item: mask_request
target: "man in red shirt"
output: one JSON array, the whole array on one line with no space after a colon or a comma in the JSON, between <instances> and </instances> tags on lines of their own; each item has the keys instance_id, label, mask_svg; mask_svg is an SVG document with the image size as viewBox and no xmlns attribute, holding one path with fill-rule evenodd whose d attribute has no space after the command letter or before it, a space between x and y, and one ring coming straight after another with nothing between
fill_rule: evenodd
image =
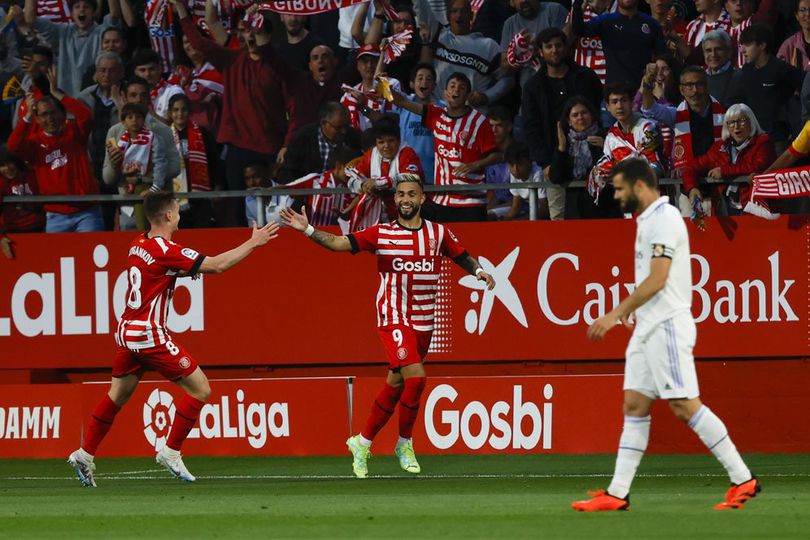
<instances>
[{"instance_id":1,"label":"man in red shirt","mask_svg":"<svg viewBox=\"0 0 810 540\"><path fill-rule=\"evenodd\" d=\"M92 126L92 116L90 110L81 102L64 94L58 89L56 81L56 68L52 66L49 71L50 95L35 99L31 92L26 95L25 115L15 128L8 141L8 148L31 165L34 171L40 195L82 195L97 194L99 190L91 165L88 152L88 142ZM65 204L46 204L46 232L91 232L104 230L100 206L96 203L69 203ZM73 118L67 119L67 113L71 113ZM36 127L31 121L36 118Z\"/></svg>"},{"instance_id":2,"label":"man in red shirt","mask_svg":"<svg viewBox=\"0 0 810 540\"><path fill-rule=\"evenodd\" d=\"M208 379L189 353L174 340L165 327L177 277L196 276L202 273L223 273L244 259L257 248L264 245L277 236L278 224L272 223L258 229L254 223L251 238L233 249L210 258L170 241L181 219L179 205L172 192L153 192L146 195L143 206L152 229L136 237L128 252L128 284L125 309L116 332L117 351L113 363L111 389L93 411L82 446L67 458L84 487L94 487L95 456L97 448L111 427L117 413L133 394L145 369L154 369L184 389L186 393L176 406L176 413L166 443L157 453L156 462L165 467L174 477L192 483L196 479L184 465L180 452L181 445L194 425L210 393Z\"/></svg>"},{"instance_id":3,"label":"man in red shirt","mask_svg":"<svg viewBox=\"0 0 810 540\"><path fill-rule=\"evenodd\" d=\"M437 186L479 184L485 183L486 167L503 161L502 153L498 150L492 130L485 115L466 104L473 88L469 80L464 74L456 72L448 78L444 92L446 107L409 101L403 94L393 91L394 102L396 106L422 116L423 124L434 133L435 165L434 181ZM437 192L433 198L436 222L486 221L487 217L485 191L466 191L462 192Z\"/></svg>"},{"instance_id":4,"label":"man in red shirt","mask_svg":"<svg viewBox=\"0 0 810 540\"><path fill-rule=\"evenodd\" d=\"M300 214L287 207L279 213L284 223L332 251L352 252L369 251L377 254L380 283L376 304L378 332L389 362L389 371L386 384L376 398L364 429L346 441L353 456L353 472L359 478L365 478L368 472L367 465L372 440L388 420L399 402L399 438L395 451L403 470L415 474L422 471L414 455L411 437L426 379L423 361L429 347L434 326L434 315L442 256L447 257L486 284L491 291L495 286L495 281L461 245L451 231L444 226L423 219L420 212L425 200L421 178L414 175L399 176L394 198L398 214L397 221L373 226L359 232L338 236L316 229L309 224L306 214Z\"/></svg>"}]
</instances>

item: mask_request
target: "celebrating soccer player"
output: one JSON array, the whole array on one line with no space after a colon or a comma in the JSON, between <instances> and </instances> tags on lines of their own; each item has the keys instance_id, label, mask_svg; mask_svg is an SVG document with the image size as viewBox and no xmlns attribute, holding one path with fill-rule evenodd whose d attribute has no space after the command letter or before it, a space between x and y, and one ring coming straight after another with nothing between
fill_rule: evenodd
<instances>
[{"instance_id":1,"label":"celebrating soccer player","mask_svg":"<svg viewBox=\"0 0 810 540\"><path fill-rule=\"evenodd\" d=\"M368 472L367 464L373 439L386 423L399 402L399 438L395 451L403 470L414 474L422 471L415 457L411 437L426 379L423 361L428 350L434 325L434 313L442 256L448 257L465 270L485 282L490 291L495 285L494 280L460 244L451 231L444 226L422 219L420 212L425 196L419 176L403 174L397 178L394 199L398 214L396 222L375 225L359 232L338 236L314 228L308 221L306 214L300 214L288 208L282 210L280 215L284 223L332 251L369 251L377 254L380 282L376 305L379 336L386 351L390 369L386 383L374 401L366 426L358 435L350 437L346 442L353 456L353 471L358 478L365 478Z\"/></svg>"},{"instance_id":2,"label":"celebrating soccer player","mask_svg":"<svg viewBox=\"0 0 810 540\"><path fill-rule=\"evenodd\" d=\"M244 259L255 249L277 237L279 225L274 222L259 229L254 225L251 238L235 248L216 256L208 257L171 241L172 235L177 231L180 218L180 206L171 192L156 192L147 194L142 205L152 229L137 237L130 246L126 306L116 333L117 350L113 363L111 388L93 412L81 447L70 455L68 461L85 487L96 487L93 475L95 469L94 456L99 445L111 427L118 412L134 392L145 369L154 369L184 389L186 393L176 406L176 413L166 444L157 454L156 460L176 478L189 482L196 480L184 465L180 452L181 446L196 422L210 392L209 380L189 353L168 334L166 323L177 277L190 276L195 277L202 273L223 273Z\"/></svg>"},{"instance_id":3,"label":"celebrating soccer player","mask_svg":"<svg viewBox=\"0 0 810 540\"><path fill-rule=\"evenodd\" d=\"M626 213L638 212L635 247L635 291L613 310L593 323L587 331L588 338L596 342L620 322L630 328L629 317L635 313L635 325L626 354L624 382L624 425L620 439L614 474L607 491L597 490L589 500L573 502L572 507L579 511L627 510L630 506L629 495L630 487L648 443L651 421L650 412L654 399L667 399L672 412L690 427L726 469L732 484L723 501L715 506L716 510L737 509L760 491L760 482L747 468L720 418L700 401L693 353L696 337L696 326L691 314L692 285L689 240L686 227L678 209L670 204L668 198L659 196L657 178L645 159L629 158L616 164L610 172L617 199Z\"/></svg>"}]
</instances>

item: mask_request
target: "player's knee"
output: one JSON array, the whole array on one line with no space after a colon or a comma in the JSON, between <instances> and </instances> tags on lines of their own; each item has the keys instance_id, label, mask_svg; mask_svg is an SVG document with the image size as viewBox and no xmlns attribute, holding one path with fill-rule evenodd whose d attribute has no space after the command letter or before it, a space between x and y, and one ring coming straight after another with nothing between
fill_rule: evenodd
<instances>
[{"instance_id":1,"label":"player's knee","mask_svg":"<svg viewBox=\"0 0 810 540\"><path fill-rule=\"evenodd\" d=\"M676 418L680 420L681 422L688 423L692 415L690 409L686 405L686 403L679 401L670 401L669 406Z\"/></svg>"},{"instance_id":2,"label":"player's knee","mask_svg":"<svg viewBox=\"0 0 810 540\"><path fill-rule=\"evenodd\" d=\"M623 413L625 416L644 417L648 415L649 413L648 407L644 404L639 403L635 402L631 402L625 401L623 405Z\"/></svg>"},{"instance_id":3,"label":"player's knee","mask_svg":"<svg viewBox=\"0 0 810 540\"><path fill-rule=\"evenodd\" d=\"M191 395L200 401L207 402L210 397L211 393L211 388L209 383L206 380L204 383L200 384L198 388L195 388L193 393Z\"/></svg>"}]
</instances>

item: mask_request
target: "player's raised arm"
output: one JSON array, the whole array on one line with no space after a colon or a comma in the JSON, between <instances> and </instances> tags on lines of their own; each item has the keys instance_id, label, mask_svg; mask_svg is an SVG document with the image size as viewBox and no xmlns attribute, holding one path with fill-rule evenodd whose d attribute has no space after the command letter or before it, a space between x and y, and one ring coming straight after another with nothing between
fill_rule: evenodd
<instances>
[{"instance_id":1,"label":"player's raised arm","mask_svg":"<svg viewBox=\"0 0 810 540\"><path fill-rule=\"evenodd\" d=\"M266 244L271 240L277 237L279 227L277 223L270 223L259 229L254 222L251 238L239 246L235 248L215 256L205 257L200 266L199 272L216 274L223 273L240 262L248 256L253 250Z\"/></svg>"},{"instance_id":2,"label":"player's raised arm","mask_svg":"<svg viewBox=\"0 0 810 540\"><path fill-rule=\"evenodd\" d=\"M478 280L486 282L487 288L488 290L492 290L495 286L495 280L491 275L484 271L479 262L465 251L462 255L454 259L454 262L470 274L475 276Z\"/></svg>"},{"instance_id":3,"label":"player's raised arm","mask_svg":"<svg viewBox=\"0 0 810 540\"><path fill-rule=\"evenodd\" d=\"M285 208L280 211L280 216L284 224L302 233L318 244L330 250L341 252L352 251L352 246L350 240L345 236L338 236L315 228L309 224L306 214L306 210L302 208L302 213L298 213L290 208Z\"/></svg>"}]
</instances>

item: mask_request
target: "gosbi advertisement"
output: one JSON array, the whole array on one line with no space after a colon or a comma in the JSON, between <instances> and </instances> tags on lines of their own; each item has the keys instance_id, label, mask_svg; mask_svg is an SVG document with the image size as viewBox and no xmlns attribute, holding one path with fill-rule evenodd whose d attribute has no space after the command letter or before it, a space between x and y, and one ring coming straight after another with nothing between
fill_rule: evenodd
<instances>
[{"instance_id":1,"label":"gosbi advertisement","mask_svg":"<svg viewBox=\"0 0 810 540\"><path fill-rule=\"evenodd\" d=\"M512 377L428 377L413 435L417 454L574 453L614 453L622 425L622 377L618 375L561 375ZM384 382L382 375L376 378L304 378L211 380L212 394L182 449L185 455L346 455L346 437L363 429L374 399ZM764 379L760 362L707 362L698 365L702 397L723 419L741 452L810 452L810 428L802 416L810 407L810 395L806 390L806 368L797 361L776 362L770 376ZM78 447L95 406L109 388L107 383L47 385L4 385L0 394L0 458L23 457L64 458ZM142 382L128 403L123 407L98 451L99 457L128 456L153 456L166 442L182 391L170 382ZM706 452L691 430L674 418L662 401L655 406L650 453L676 453ZM374 450L378 460L392 452L398 435L398 410L375 439Z\"/></svg>"},{"instance_id":2,"label":"gosbi advertisement","mask_svg":"<svg viewBox=\"0 0 810 540\"><path fill-rule=\"evenodd\" d=\"M468 361L621 359L629 336L623 328L611 333L604 343L592 344L584 338L588 325L618 303L633 287L634 223L630 220L459 224L450 226L460 241L498 282L492 292L447 259L436 271L440 276L436 306L436 325L429 359L438 362ZM330 252L288 229L276 239L225 274L179 279L168 323L175 340L184 345L201 365L380 363L384 357L376 332L375 299L379 282L374 255ZM5 369L109 367L114 349L113 331L124 308L128 279L125 267L129 245L137 233L14 235L16 259L0 262L0 362ZM702 233L689 223L692 253L693 313L698 323L697 357L707 358L796 357L807 355L808 285L808 226L806 218L769 221L747 216L737 219L708 219L708 230ZM213 255L236 246L249 236L249 230L178 231L175 242ZM395 264L418 267L418 257L406 257Z\"/></svg>"}]
</instances>

